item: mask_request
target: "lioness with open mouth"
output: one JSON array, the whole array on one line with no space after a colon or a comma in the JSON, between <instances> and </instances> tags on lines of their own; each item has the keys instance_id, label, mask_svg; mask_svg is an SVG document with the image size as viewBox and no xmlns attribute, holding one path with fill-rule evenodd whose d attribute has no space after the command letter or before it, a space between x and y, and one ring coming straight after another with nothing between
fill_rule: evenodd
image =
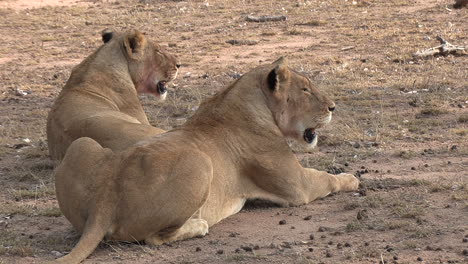
<instances>
[{"instance_id":1,"label":"lioness with open mouth","mask_svg":"<svg viewBox=\"0 0 468 264\"><path fill-rule=\"evenodd\" d=\"M248 199L258 198L268 200L283 206L295 206L305 204L332 192L357 190L359 183L358 179L349 174L334 175L301 166L286 142L285 137L292 137L305 144L315 145L317 141L316 130L330 121L335 104L312 85L311 81L302 75L290 69L283 58L273 64L261 66L247 73L228 87L203 103L195 114L181 127L140 142L124 151L116 152L106 149L90 138L82 138L73 142L55 173L57 198L63 214L82 235L80 241L70 254L57 260L58 263L78 263L90 255L104 237L115 240L140 241L158 245L167 242L205 235L209 227L240 210Z\"/></svg>"},{"instance_id":2,"label":"lioness with open mouth","mask_svg":"<svg viewBox=\"0 0 468 264\"><path fill-rule=\"evenodd\" d=\"M149 93L154 95L158 98L164 99L167 94L166 84L176 78L179 66L174 56L166 52L155 42L149 41L142 33L135 31L120 34L105 30L102 35L104 43L99 49L74 68L69 79L59 95L48 115L47 126L47 136L50 156L54 159L61 160L70 144L76 139L84 136L92 138L104 147L114 150L124 149L140 140L152 135L164 132L163 130L150 126L146 115L138 99L138 93Z\"/></svg>"}]
</instances>

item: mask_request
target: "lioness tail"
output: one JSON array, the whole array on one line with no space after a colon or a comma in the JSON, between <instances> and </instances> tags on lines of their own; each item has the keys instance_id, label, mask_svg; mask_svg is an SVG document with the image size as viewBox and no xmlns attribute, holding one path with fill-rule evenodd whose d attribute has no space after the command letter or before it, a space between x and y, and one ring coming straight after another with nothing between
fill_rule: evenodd
<instances>
[{"instance_id":1,"label":"lioness tail","mask_svg":"<svg viewBox=\"0 0 468 264\"><path fill-rule=\"evenodd\" d=\"M91 213L89 217L86 222L84 230L78 243L69 254L52 262L52 263L63 264L77 264L85 259L94 251L106 234L110 227L111 223L111 216L96 212L94 212L98 214Z\"/></svg>"}]
</instances>

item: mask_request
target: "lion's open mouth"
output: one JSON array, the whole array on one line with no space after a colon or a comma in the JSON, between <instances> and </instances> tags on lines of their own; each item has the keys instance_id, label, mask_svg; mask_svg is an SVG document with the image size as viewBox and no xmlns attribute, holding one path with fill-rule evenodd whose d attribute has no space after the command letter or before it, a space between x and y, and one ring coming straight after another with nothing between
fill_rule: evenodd
<instances>
[{"instance_id":1,"label":"lion's open mouth","mask_svg":"<svg viewBox=\"0 0 468 264\"><path fill-rule=\"evenodd\" d=\"M316 133L314 128L307 128L304 132L303 137L305 141L309 144L313 143L313 142L317 136L317 133Z\"/></svg>"},{"instance_id":2,"label":"lion's open mouth","mask_svg":"<svg viewBox=\"0 0 468 264\"><path fill-rule=\"evenodd\" d=\"M159 94L163 94L167 92L167 88L166 86L167 82L165 81L159 81L157 84L157 91Z\"/></svg>"}]
</instances>

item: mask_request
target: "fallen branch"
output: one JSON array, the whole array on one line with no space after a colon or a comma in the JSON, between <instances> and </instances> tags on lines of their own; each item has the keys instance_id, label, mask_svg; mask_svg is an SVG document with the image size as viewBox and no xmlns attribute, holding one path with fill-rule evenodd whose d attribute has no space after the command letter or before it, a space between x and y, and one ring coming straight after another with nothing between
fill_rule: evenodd
<instances>
[{"instance_id":1,"label":"fallen branch","mask_svg":"<svg viewBox=\"0 0 468 264\"><path fill-rule=\"evenodd\" d=\"M340 51L345 51L350 50L355 48L355 46L347 46L342 48L341 47Z\"/></svg>"},{"instance_id":2,"label":"fallen branch","mask_svg":"<svg viewBox=\"0 0 468 264\"><path fill-rule=\"evenodd\" d=\"M415 52L413 55L415 57L423 57L434 56L439 55L446 56L450 54L456 54L465 55L468 48L463 46L457 46L450 43L446 41L446 40L439 36L437 36L437 40L441 41L441 45L435 47L420 51Z\"/></svg>"},{"instance_id":3,"label":"fallen branch","mask_svg":"<svg viewBox=\"0 0 468 264\"><path fill-rule=\"evenodd\" d=\"M225 42L228 43L232 45L254 45L258 44L258 41L250 40L237 40L233 39L235 40L229 40Z\"/></svg>"},{"instance_id":4,"label":"fallen branch","mask_svg":"<svg viewBox=\"0 0 468 264\"><path fill-rule=\"evenodd\" d=\"M260 17L252 16L248 15L246 18L246 21L251 22L262 22L279 21L286 21L287 19L287 17L285 16L258 16Z\"/></svg>"}]
</instances>

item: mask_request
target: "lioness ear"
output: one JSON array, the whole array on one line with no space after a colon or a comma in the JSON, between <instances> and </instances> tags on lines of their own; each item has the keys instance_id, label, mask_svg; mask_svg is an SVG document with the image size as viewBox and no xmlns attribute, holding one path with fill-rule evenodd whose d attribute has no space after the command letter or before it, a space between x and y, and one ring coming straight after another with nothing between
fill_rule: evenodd
<instances>
[{"instance_id":1,"label":"lioness ear","mask_svg":"<svg viewBox=\"0 0 468 264\"><path fill-rule=\"evenodd\" d=\"M101 32L101 34L103 43L107 43L108 42L112 39L113 35L113 34L112 30L111 30L107 28L105 29Z\"/></svg>"},{"instance_id":2,"label":"lioness ear","mask_svg":"<svg viewBox=\"0 0 468 264\"><path fill-rule=\"evenodd\" d=\"M134 59L138 59L142 57L147 44L146 38L145 37L142 33L138 31L134 31L126 35L124 39L124 46L129 56L130 57Z\"/></svg>"},{"instance_id":3,"label":"lioness ear","mask_svg":"<svg viewBox=\"0 0 468 264\"><path fill-rule=\"evenodd\" d=\"M280 84L290 78L290 72L287 66L285 65L280 64L275 67L268 75L267 79L268 81L268 85L271 91L274 91L279 89L280 88Z\"/></svg>"},{"instance_id":4,"label":"lioness ear","mask_svg":"<svg viewBox=\"0 0 468 264\"><path fill-rule=\"evenodd\" d=\"M287 65L288 63L287 59L284 57L280 57L280 58L273 62L272 64L275 65Z\"/></svg>"}]
</instances>

